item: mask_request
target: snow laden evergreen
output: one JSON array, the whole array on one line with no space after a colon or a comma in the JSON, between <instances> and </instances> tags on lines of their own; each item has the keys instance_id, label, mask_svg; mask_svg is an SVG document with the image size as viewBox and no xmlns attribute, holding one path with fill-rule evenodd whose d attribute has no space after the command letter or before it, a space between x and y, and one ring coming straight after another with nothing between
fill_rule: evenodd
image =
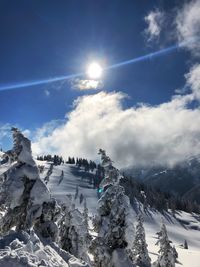
<instances>
[{"instance_id":1,"label":"snow laden evergreen","mask_svg":"<svg viewBox=\"0 0 200 267\"><path fill-rule=\"evenodd\" d=\"M2 178L1 195L0 200L0 204L5 206L6 212L1 222L0 229L1 233L6 234L14 225L16 228L16 230L26 230L30 229L37 219L39 219L43 212L43 204L44 202L48 203L51 200L49 192L47 188L41 180L39 176L39 172L37 167L32 157L31 148L31 144L29 140L23 136L23 134L16 128L12 128L14 144L13 149L7 152L6 153L10 159L11 162L14 162L8 170L8 171L3 174ZM54 233L51 233L52 238L55 238Z\"/></svg>"},{"instance_id":2,"label":"snow laden evergreen","mask_svg":"<svg viewBox=\"0 0 200 267\"><path fill-rule=\"evenodd\" d=\"M87 263L77 259L68 252L61 249L54 241L58 242L59 230L57 222L61 215L61 211L55 200L51 196L46 186L39 177L39 172L31 153L31 143L17 128L12 128L14 143L13 149L7 152L8 157L12 163L9 168L1 177L0 207L4 210L4 214L1 218L0 223L0 266L13 267L23 267L21 266L34 267L40 266L49 267L90 267ZM79 250L78 255L86 251L84 250L80 251L81 238L79 234L78 239L74 239L73 247L77 246ZM75 210L71 220L76 217L72 225L79 220L77 219L79 212Z\"/></svg>"},{"instance_id":3,"label":"snow laden evergreen","mask_svg":"<svg viewBox=\"0 0 200 267\"><path fill-rule=\"evenodd\" d=\"M89 229L89 223L88 225L89 219L87 204L86 198L84 198L84 202L83 217L83 223L86 225L84 226L88 228L86 229Z\"/></svg>"},{"instance_id":4,"label":"snow laden evergreen","mask_svg":"<svg viewBox=\"0 0 200 267\"><path fill-rule=\"evenodd\" d=\"M52 199L46 186L40 178L38 169L32 156L30 140L23 136L23 134L16 128L12 128L14 144L13 149L5 153L10 157L10 158L13 163L9 169L3 174L2 181L0 203L2 205L6 208L6 212L1 221L0 226L0 230L2 234L6 234L11 228L15 226L17 230L28 230L33 226L38 229L42 236L45 233L44 237L49 237L56 241L58 230L55 221L56 214L58 211L58 207L56 201Z\"/></svg>"},{"instance_id":5,"label":"snow laden evergreen","mask_svg":"<svg viewBox=\"0 0 200 267\"><path fill-rule=\"evenodd\" d=\"M143 224L143 218L141 214L137 216L137 223L135 231L135 235L133 244L132 249L128 252L130 253L130 257L135 264L139 267L151 267L151 260L148 253L146 240L145 235L145 230Z\"/></svg>"},{"instance_id":6,"label":"snow laden evergreen","mask_svg":"<svg viewBox=\"0 0 200 267\"><path fill-rule=\"evenodd\" d=\"M172 243L171 242L168 237L167 230L165 224L163 223L161 227L161 231L157 234L159 234L159 239L156 244L159 244L160 246L158 259L155 266L158 267L175 267L175 263L178 255L175 255L175 253L170 243Z\"/></svg>"},{"instance_id":7,"label":"snow laden evergreen","mask_svg":"<svg viewBox=\"0 0 200 267\"><path fill-rule=\"evenodd\" d=\"M118 261L119 257L125 264L126 261L126 267L135 265L131 261L128 256L127 250L129 247L133 238L134 228L132 223L133 219L130 207L129 199L124 193L124 188L118 184L119 181L122 177L117 169L113 165L111 159L106 155L105 151L100 149L99 152L101 156L102 165L105 170L105 177L100 186L105 191L101 197L98 202L97 214L94 219L93 223L94 229L97 233L97 237L93 240L91 245L90 250L94 257L94 267L115 267L120 266Z\"/></svg>"},{"instance_id":8,"label":"snow laden evergreen","mask_svg":"<svg viewBox=\"0 0 200 267\"><path fill-rule=\"evenodd\" d=\"M187 240L184 240L184 246L183 244L184 248L184 249L188 249L188 245Z\"/></svg>"},{"instance_id":9,"label":"snow laden evergreen","mask_svg":"<svg viewBox=\"0 0 200 267\"><path fill-rule=\"evenodd\" d=\"M67 199L68 197L67 204L62 204L62 217L59 223L60 233L60 242L61 248L69 252L79 258L87 262L89 262L89 258L87 253L89 245L91 238L88 231L88 227L85 223L84 217L82 213L77 209L76 209L74 204L72 200L72 196L68 194Z\"/></svg>"}]
</instances>

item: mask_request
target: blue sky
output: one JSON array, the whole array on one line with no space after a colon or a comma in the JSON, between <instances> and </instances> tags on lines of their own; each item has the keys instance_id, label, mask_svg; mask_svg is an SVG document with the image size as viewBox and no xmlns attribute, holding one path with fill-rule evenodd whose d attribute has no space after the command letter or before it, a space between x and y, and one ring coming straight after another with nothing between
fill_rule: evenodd
<instances>
[{"instance_id":1,"label":"blue sky","mask_svg":"<svg viewBox=\"0 0 200 267\"><path fill-rule=\"evenodd\" d=\"M184 11L183 1L118 1L90 1L62 0L58 1L52 0L45 1L25 0L11 1L0 1L0 34L1 38L0 47L1 68L0 77L0 87L5 85L49 78L82 72L85 72L86 64L92 60L98 60L108 66L126 60L150 53L185 40L186 36L178 36L174 21L178 19L178 10ZM109 94L114 91L126 93L129 97L123 101L124 108L129 108L140 103L144 103L154 106L170 101L171 97L175 95L175 90L184 88L186 83L185 74L189 72L194 60L190 48L176 50L169 54L164 54L159 57L114 69L104 72L102 80L104 85L103 89ZM98 91L82 91L73 89L72 81L67 81L47 84L36 86L0 91L0 101L1 113L0 126L17 125L23 129L27 129L32 132L49 122L63 120L66 113L73 111L73 101L81 96L94 95ZM157 22L161 33L148 32L149 22L146 18L152 12L159 12L162 18ZM1 142L3 146L7 147L8 143L4 136Z\"/></svg>"}]
</instances>

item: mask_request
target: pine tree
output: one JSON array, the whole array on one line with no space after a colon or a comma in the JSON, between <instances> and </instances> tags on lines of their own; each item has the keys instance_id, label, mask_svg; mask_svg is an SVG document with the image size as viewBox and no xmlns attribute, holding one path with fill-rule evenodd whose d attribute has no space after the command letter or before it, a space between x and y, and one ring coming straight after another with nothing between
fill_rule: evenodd
<instances>
[{"instance_id":1,"label":"pine tree","mask_svg":"<svg viewBox=\"0 0 200 267\"><path fill-rule=\"evenodd\" d=\"M137 216L137 223L136 227L135 236L132 249L130 252L130 257L135 264L139 267L150 267L151 265L151 260L148 253L146 240L145 237L145 230L143 224L143 218L141 214Z\"/></svg>"},{"instance_id":2,"label":"pine tree","mask_svg":"<svg viewBox=\"0 0 200 267\"><path fill-rule=\"evenodd\" d=\"M76 187L75 196L74 197L76 201L77 198L79 193L79 189L78 185Z\"/></svg>"},{"instance_id":3,"label":"pine tree","mask_svg":"<svg viewBox=\"0 0 200 267\"><path fill-rule=\"evenodd\" d=\"M89 220L88 211L86 198L84 198L84 202L83 217L84 217L83 221L87 228L88 230L89 228L89 223L88 225Z\"/></svg>"},{"instance_id":4,"label":"pine tree","mask_svg":"<svg viewBox=\"0 0 200 267\"><path fill-rule=\"evenodd\" d=\"M184 242L184 249L188 249L188 244L186 239Z\"/></svg>"},{"instance_id":5,"label":"pine tree","mask_svg":"<svg viewBox=\"0 0 200 267\"><path fill-rule=\"evenodd\" d=\"M175 256L173 252L173 249L170 243L172 242L168 239L168 237L167 230L165 225L163 222L161 229L161 230L159 233L159 239L157 243L155 244L160 244L159 257L158 255L157 266L160 267L175 267L175 264L176 260Z\"/></svg>"},{"instance_id":6,"label":"pine tree","mask_svg":"<svg viewBox=\"0 0 200 267\"><path fill-rule=\"evenodd\" d=\"M4 236L12 227L16 227L16 231L21 230L30 230L38 221L38 228L51 229L48 237L52 238L52 240L56 240L56 236L57 234L55 221L52 219L57 211L58 206L55 200L51 199L50 194L46 186L39 177L39 171L32 156L30 140L23 135L17 128L12 128L14 144L13 145L13 149L5 153L15 162L3 175L3 182L1 186L0 204L5 206L7 210L0 223L1 228L0 231ZM48 205L51 214L51 218L46 216L45 205Z\"/></svg>"},{"instance_id":7,"label":"pine tree","mask_svg":"<svg viewBox=\"0 0 200 267\"><path fill-rule=\"evenodd\" d=\"M178 253L174 245L172 249L172 250L174 258L175 258L175 262L179 262L177 261L178 255Z\"/></svg>"},{"instance_id":8,"label":"pine tree","mask_svg":"<svg viewBox=\"0 0 200 267\"><path fill-rule=\"evenodd\" d=\"M63 204L62 207L62 211L63 215L59 223L60 235L60 242L61 248L69 252L79 258L80 258L85 261L89 262L89 258L87 253L91 238L89 234L88 229L85 223L82 222L84 222L84 218L81 212L77 209L76 209L74 204L72 200L72 196L68 195L68 199L67 204Z\"/></svg>"},{"instance_id":9,"label":"pine tree","mask_svg":"<svg viewBox=\"0 0 200 267\"><path fill-rule=\"evenodd\" d=\"M130 218L130 206L129 199L124 193L124 188L119 185L118 182L120 180L121 176L118 170L113 167L111 159L107 156L104 150L99 150L99 154L101 155L102 164L105 169L105 178L102 182L100 186L104 189L104 193L101 197L98 203L98 207L97 211L98 213L93 222L94 228L98 235L91 243L90 250L94 257L95 266L100 267L106 266L107 267L112 267L116 265L113 262L113 256L119 253L119 250L123 255L124 259L129 262L129 267L134 265L128 260L128 256L127 249L130 244L130 240L132 239L133 225L131 225L132 220Z\"/></svg>"}]
</instances>

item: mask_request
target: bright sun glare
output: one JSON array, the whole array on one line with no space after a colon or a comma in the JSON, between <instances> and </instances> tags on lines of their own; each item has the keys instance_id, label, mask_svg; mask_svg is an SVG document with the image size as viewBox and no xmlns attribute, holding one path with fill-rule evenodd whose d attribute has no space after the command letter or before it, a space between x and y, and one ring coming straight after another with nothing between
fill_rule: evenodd
<instances>
[{"instance_id":1,"label":"bright sun glare","mask_svg":"<svg viewBox=\"0 0 200 267\"><path fill-rule=\"evenodd\" d=\"M103 70L102 68L98 63L94 62L90 64L87 71L87 75L88 75L90 79L99 79L102 75Z\"/></svg>"}]
</instances>

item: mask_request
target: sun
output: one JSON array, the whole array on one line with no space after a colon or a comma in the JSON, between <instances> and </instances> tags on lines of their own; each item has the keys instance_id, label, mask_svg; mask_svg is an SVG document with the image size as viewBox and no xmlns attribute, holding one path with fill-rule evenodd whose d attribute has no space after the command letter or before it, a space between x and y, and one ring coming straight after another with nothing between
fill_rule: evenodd
<instances>
[{"instance_id":1,"label":"sun","mask_svg":"<svg viewBox=\"0 0 200 267\"><path fill-rule=\"evenodd\" d=\"M101 65L96 62L92 62L94 63L89 64L87 72L88 77L91 79L97 79L101 78L103 70L101 66Z\"/></svg>"}]
</instances>

